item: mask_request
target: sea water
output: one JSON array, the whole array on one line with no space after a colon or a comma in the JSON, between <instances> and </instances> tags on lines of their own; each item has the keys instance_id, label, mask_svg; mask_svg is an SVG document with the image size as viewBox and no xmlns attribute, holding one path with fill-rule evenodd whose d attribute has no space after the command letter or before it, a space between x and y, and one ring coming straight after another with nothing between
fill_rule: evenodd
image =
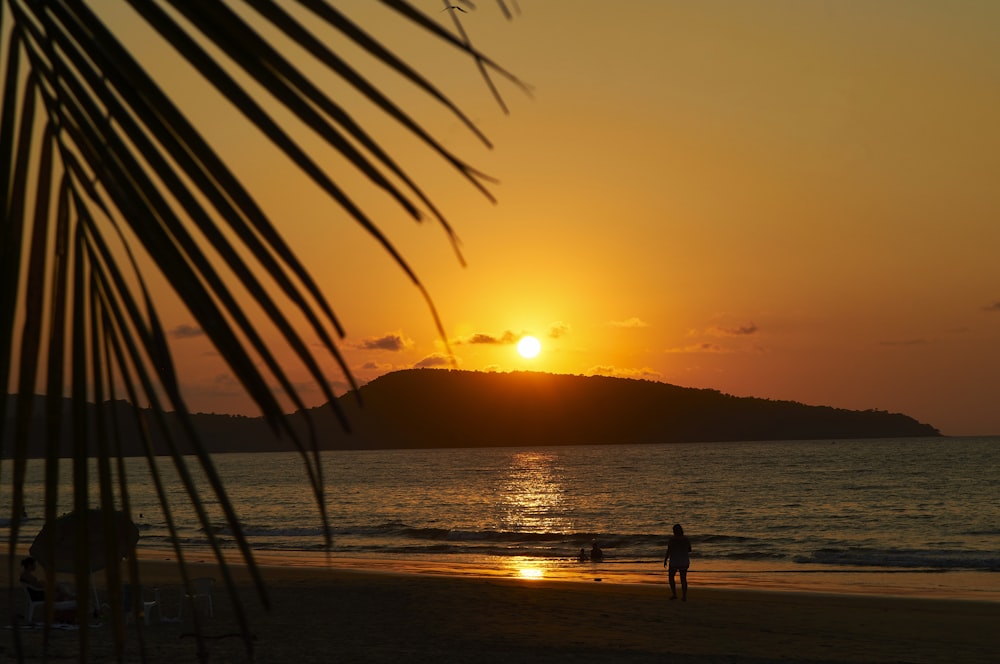
<instances>
[{"instance_id":1,"label":"sea water","mask_svg":"<svg viewBox=\"0 0 1000 664\"><path fill-rule=\"evenodd\" d=\"M444 573L483 573L663 583L662 558L672 526L680 522L693 543L691 583L781 588L939 595L1000 601L1000 437L714 443L649 445L326 452L322 457L331 542L328 548L316 499L307 483L302 459L294 453L216 455L213 459L249 540L262 558L311 564L335 564ZM233 534L204 479L198 480L212 522L207 528L198 521L167 458L159 458L180 541L188 551L206 551L209 531L224 549L235 548ZM174 544L142 459L128 459L132 510L141 530L141 548L168 556ZM42 511L42 461L31 462L26 493L29 516L20 539L29 544ZM603 563L577 562L577 555L597 543L604 552ZM60 494L68 506L71 494L68 482Z\"/></svg>"}]
</instances>

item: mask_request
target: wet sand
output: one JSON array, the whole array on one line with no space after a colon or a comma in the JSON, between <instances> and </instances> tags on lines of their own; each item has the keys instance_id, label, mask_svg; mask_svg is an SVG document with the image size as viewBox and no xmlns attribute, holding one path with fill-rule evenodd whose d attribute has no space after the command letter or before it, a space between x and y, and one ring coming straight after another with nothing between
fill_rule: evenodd
<instances>
[{"instance_id":1,"label":"wet sand","mask_svg":"<svg viewBox=\"0 0 1000 664\"><path fill-rule=\"evenodd\" d=\"M1000 648L1000 602L697 587L693 584L687 602L671 601L664 585L401 573L279 564L272 558L262 567L272 608L266 612L243 567L234 567L235 594L242 602L252 637L249 650L242 640L231 591L220 585L214 593L215 616L202 620L202 647L211 662L503 662L807 662L995 662ZM163 622L125 628L125 661L138 661L141 635L149 662L197 661L198 645L192 620L177 621L181 590L176 566L170 562L143 561L143 584L160 588ZM87 630L91 661L115 661L114 628L108 623ZM51 660L79 656L79 632L73 630L52 630L47 651ZM29 628L16 632L28 660L43 656L43 630ZM23 592L15 586L13 595L1 593L6 626L23 608ZM192 575L222 578L214 564L193 563ZM5 658L15 653L15 630L6 629L0 647Z\"/></svg>"}]
</instances>

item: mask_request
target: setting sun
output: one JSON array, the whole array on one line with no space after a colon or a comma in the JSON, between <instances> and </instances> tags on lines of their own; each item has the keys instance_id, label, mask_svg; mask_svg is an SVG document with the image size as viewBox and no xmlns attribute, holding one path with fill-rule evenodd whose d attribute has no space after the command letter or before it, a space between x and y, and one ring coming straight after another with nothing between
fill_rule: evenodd
<instances>
[{"instance_id":1,"label":"setting sun","mask_svg":"<svg viewBox=\"0 0 1000 664\"><path fill-rule=\"evenodd\" d=\"M527 359L533 358L538 355L541 349L541 344L539 340L532 336L523 336L517 344L517 352L523 357Z\"/></svg>"}]
</instances>

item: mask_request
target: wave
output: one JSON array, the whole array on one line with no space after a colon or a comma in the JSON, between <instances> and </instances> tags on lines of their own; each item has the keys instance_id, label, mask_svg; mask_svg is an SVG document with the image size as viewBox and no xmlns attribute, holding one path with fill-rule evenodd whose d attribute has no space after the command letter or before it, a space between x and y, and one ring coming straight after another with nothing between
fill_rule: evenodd
<instances>
[{"instance_id":1,"label":"wave","mask_svg":"<svg viewBox=\"0 0 1000 664\"><path fill-rule=\"evenodd\" d=\"M574 561L580 549L588 549L595 540L604 551L606 564L645 564L662 560L667 538L660 533L597 533L589 531L553 532L470 530L412 526L402 522L395 521L369 526L357 525L332 529L332 552L342 555L432 556L438 558L508 559L522 557L560 561ZM1000 572L1000 553L992 550L966 550L944 547L927 549L850 546L825 546L803 554L799 542L771 538L765 541L746 536L711 534L693 539L696 558L737 563L787 564L794 568L813 566L833 572L847 570L894 572L902 570L937 572L952 570ZM254 548L264 550L325 551L326 547L322 527L279 527L248 523L244 530ZM208 546L206 534L189 532L178 536L181 545ZM223 549L236 545L227 527L212 527L215 539ZM152 533L143 533L143 544L166 547L172 544L171 538Z\"/></svg>"},{"instance_id":2,"label":"wave","mask_svg":"<svg viewBox=\"0 0 1000 664\"><path fill-rule=\"evenodd\" d=\"M788 558L787 554L780 552L752 551L742 551L740 552L726 553L713 557L717 559L740 561L759 561L784 560Z\"/></svg>"},{"instance_id":3,"label":"wave","mask_svg":"<svg viewBox=\"0 0 1000 664\"><path fill-rule=\"evenodd\" d=\"M588 550L595 541L604 551L606 560L617 562L662 560L668 537L661 533L610 533L585 530L575 531L483 530L437 527L418 527L398 520L370 525L356 524L332 528L332 552L349 555L419 555L506 558L522 556L555 560L575 559L581 549ZM772 536L764 539L742 535L710 534L692 537L695 556L703 560L773 563L786 563L792 567L819 566L832 571L836 568L945 571L950 570L1000 571L1000 552L990 549L963 550L959 542L944 542L928 548L880 547L874 542L869 546L839 546L835 540L814 540L812 550L802 539ZM257 522L244 525L243 531L254 547L263 550L292 550L321 551L327 549L322 526L285 525L277 526ZM213 525L210 530L221 547L233 546L234 537L227 525ZM208 536L203 530L177 534L180 542L197 546L208 545ZM144 545L169 546L172 541L162 532L143 531Z\"/></svg>"},{"instance_id":4,"label":"wave","mask_svg":"<svg viewBox=\"0 0 1000 664\"><path fill-rule=\"evenodd\" d=\"M848 549L824 549L816 551L810 556L800 556L793 560L798 563L808 563L841 566L905 568L913 569L924 568L944 570L954 569L990 571L1000 572L1000 558L996 554L977 551L937 551L910 549L885 549L852 548Z\"/></svg>"},{"instance_id":5,"label":"wave","mask_svg":"<svg viewBox=\"0 0 1000 664\"><path fill-rule=\"evenodd\" d=\"M606 533L590 531L553 532L547 531L492 530L469 530L449 528L415 527L399 522L389 522L377 526L344 528L333 531L335 535L348 536L397 537L409 540L423 540L465 543L521 543L530 544L559 543L578 547L589 546L593 543L599 543L602 548L625 548L639 545L666 546L667 536L663 534L637 533L633 534Z\"/></svg>"},{"instance_id":6,"label":"wave","mask_svg":"<svg viewBox=\"0 0 1000 664\"><path fill-rule=\"evenodd\" d=\"M309 538L313 537L322 538L325 531L321 526L292 527L250 525L243 525L241 529L244 536L259 538ZM233 536L233 530L227 525L215 525L210 528L214 536L222 535ZM198 532L205 532L205 528L200 528Z\"/></svg>"},{"instance_id":7,"label":"wave","mask_svg":"<svg viewBox=\"0 0 1000 664\"><path fill-rule=\"evenodd\" d=\"M45 520L41 518L27 517L22 517L19 521L23 529L27 524L40 523ZM12 524L12 519L8 518L0 518L0 528L10 528ZM32 524L30 528L35 528Z\"/></svg>"}]
</instances>

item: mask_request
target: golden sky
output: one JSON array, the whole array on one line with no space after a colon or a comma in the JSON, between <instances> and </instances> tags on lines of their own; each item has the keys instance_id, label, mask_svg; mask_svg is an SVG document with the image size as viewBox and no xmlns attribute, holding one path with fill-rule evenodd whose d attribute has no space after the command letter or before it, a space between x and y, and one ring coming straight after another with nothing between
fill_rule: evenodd
<instances>
[{"instance_id":1,"label":"golden sky","mask_svg":"<svg viewBox=\"0 0 1000 664\"><path fill-rule=\"evenodd\" d=\"M953 435L1000 433L1000 185L1000 40L1000 4L991 0L843 2L810 1L519 0L520 16L509 22L486 0L460 17L473 43L535 88L533 97L497 78L511 114L503 115L472 63L395 18L377 2L346 2L337 4L424 72L463 108L495 145L489 151L456 120L378 67L365 72L388 86L447 147L498 180L495 206L437 158L362 104L356 111L439 206L460 237L467 267L462 268L439 225L415 223L303 130L298 135L333 178L348 188L406 256L434 299L459 369L530 370L636 377L736 394L851 408L903 412ZM378 246L237 116L123 11L135 50L166 73L167 87L244 179L323 287L348 332L342 349L359 381L413 366L448 366L439 334L420 294ZM188 313L176 305L163 314L194 411L254 413ZM537 358L521 359L513 344L526 333L543 343ZM433 19L451 26L439 0L413 0ZM334 97L342 83L317 70L316 77ZM317 405L321 396L300 372L305 396Z\"/></svg>"}]
</instances>

